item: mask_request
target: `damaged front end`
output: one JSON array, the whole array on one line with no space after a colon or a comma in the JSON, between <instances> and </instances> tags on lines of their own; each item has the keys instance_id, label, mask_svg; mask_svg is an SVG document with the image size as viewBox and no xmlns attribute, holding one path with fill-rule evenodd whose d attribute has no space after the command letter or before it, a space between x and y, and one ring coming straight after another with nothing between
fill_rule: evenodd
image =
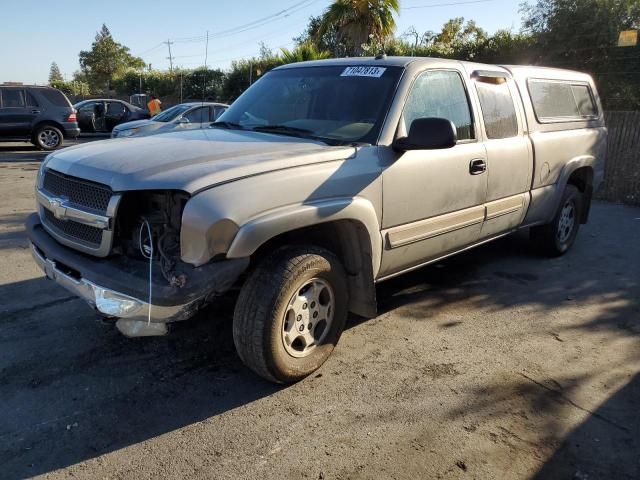
<instances>
[{"instance_id":1,"label":"damaged front end","mask_svg":"<svg viewBox=\"0 0 640 480\"><path fill-rule=\"evenodd\" d=\"M196 267L181 260L180 235L182 213L189 197L186 193L177 191L138 191L119 194L116 208L111 208L102 238L111 238L111 245L103 255L89 255L86 251L71 247L85 238L69 238L72 234L83 231L88 220L77 227L73 223L84 222L96 213L95 209L78 204L87 194L73 199L74 219L65 219L59 208L55 213L55 223L46 223L53 216L46 212L50 205L70 204L70 198L52 198L53 193L39 187L39 198L44 196L46 203L39 204L39 213L28 218L27 227L33 257L48 277L87 301L104 316L118 318L116 325L121 332L129 336L161 335L167 333L167 323L189 318L201 307L230 288L248 265L248 259L221 259ZM105 218L107 211L99 213Z\"/></svg>"},{"instance_id":2,"label":"damaged front end","mask_svg":"<svg viewBox=\"0 0 640 480\"><path fill-rule=\"evenodd\" d=\"M114 253L118 253L131 258L157 261L164 279L173 287L182 288L189 282L185 266L180 259L180 233L182 213L189 197L186 193L171 191L159 192L131 192L124 195L120 206L116 224L116 234L114 246Z\"/></svg>"}]
</instances>

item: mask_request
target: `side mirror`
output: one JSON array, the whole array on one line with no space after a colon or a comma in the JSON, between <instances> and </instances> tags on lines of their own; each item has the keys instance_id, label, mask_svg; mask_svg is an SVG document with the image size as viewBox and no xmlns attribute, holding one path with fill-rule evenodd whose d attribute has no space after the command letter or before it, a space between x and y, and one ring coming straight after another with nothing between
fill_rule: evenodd
<instances>
[{"instance_id":1,"label":"side mirror","mask_svg":"<svg viewBox=\"0 0 640 480\"><path fill-rule=\"evenodd\" d=\"M190 121L189 119L185 117L182 117L178 119L176 123L181 124L186 124L190 123Z\"/></svg>"},{"instance_id":2,"label":"side mirror","mask_svg":"<svg viewBox=\"0 0 640 480\"><path fill-rule=\"evenodd\" d=\"M457 142L457 130L454 124L450 120L442 118L419 118L414 120L411 124L408 136L396 139L393 144L393 148L400 151L417 150L428 150L452 148Z\"/></svg>"}]
</instances>

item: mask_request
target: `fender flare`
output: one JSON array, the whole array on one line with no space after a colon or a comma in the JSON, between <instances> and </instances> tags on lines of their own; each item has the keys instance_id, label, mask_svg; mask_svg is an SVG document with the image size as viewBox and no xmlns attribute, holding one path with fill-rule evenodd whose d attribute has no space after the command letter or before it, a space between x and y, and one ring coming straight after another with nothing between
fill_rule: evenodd
<instances>
[{"instance_id":1,"label":"fender flare","mask_svg":"<svg viewBox=\"0 0 640 480\"><path fill-rule=\"evenodd\" d=\"M249 257L264 243L281 234L302 228L340 220L350 220L358 222L367 230L371 244L373 277L376 278L380 267L382 250L382 240L379 221L374 207L371 202L361 197L353 198L340 198L323 201L291 205L266 212L249 220L240 227L227 252L227 258L238 258Z\"/></svg>"},{"instance_id":2,"label":"fender flare","mask_svg":"<svg viewBox=\"0 0 640 480\"><path fill-rule=\"evenodd\" d=\"M568 184L569 179L574 172L580 168L589 167L594 171L594 165L596 161L596 157L589 155L585 155L583 156L575 157L565 164L562 169L556 182L554 205L553 213L555 213L561 201L565 186Z\"/></svg>"}]
</instances>

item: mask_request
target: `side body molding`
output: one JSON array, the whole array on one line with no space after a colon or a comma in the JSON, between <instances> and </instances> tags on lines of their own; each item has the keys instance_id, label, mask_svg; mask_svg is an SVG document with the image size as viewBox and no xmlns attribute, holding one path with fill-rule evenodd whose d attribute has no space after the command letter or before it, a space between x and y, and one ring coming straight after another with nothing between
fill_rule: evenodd
<instances>
[{"instance_id":1,"label":"side body molding","mask_svg":"<svg viewBox=\"0 0 640 480\"><path fill-rule=\"evenodd\" d=\"M292 205L265 212L241 225L227 252L227 258L241 258L250 256L263 244L278 235L297 229L329 222L343 220L349 220L361 223L367 231L371 242L372 265L373 277L376 278L380 267L382 247L382 240L378 218L374 206L366 199L359 197L353 198L340 198L303 204Z\"/></svg>"}]
</instances>

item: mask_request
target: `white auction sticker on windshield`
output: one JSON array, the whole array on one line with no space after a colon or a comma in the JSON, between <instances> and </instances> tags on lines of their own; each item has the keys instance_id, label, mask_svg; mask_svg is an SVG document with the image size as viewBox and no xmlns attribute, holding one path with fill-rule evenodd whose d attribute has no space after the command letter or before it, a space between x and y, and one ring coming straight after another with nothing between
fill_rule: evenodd
<instances>
[{"instance_id":1,"label":"white auction sticker on windshield","mask_svg":"<svg viewBox=\"0 0 640 480\"><path fill-rule=\"evenodd\" d=\"M382 67L368 66L354 66L352 67L347 67L341 74L342 77L351 77L355 76L362 77L367 77L380 78L387 68Z\"/></svg>"}]
</instances>

